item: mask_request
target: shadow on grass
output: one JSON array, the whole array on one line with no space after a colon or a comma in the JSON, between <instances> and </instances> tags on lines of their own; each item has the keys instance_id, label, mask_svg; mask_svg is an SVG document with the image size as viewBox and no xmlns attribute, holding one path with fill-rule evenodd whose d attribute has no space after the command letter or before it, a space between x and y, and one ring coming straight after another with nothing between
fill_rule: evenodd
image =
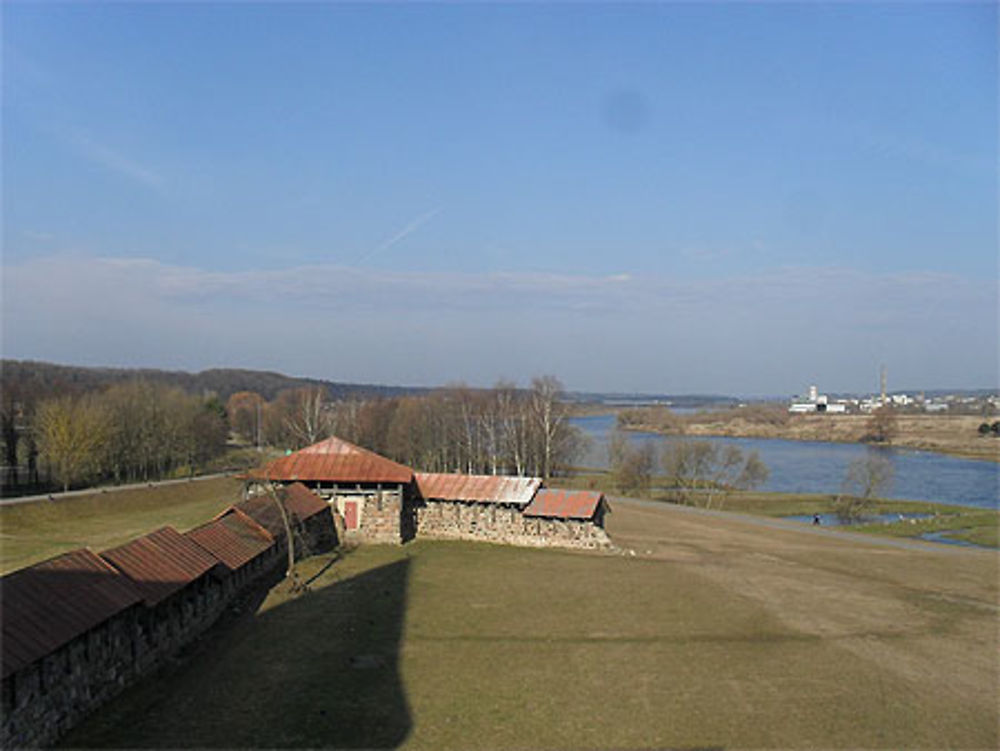
<instances>
[{"instance_id":1,"label":"shadow on grass","mask_svg":"<svg viewBox=\"0 0 1000 751\"><path fill-rule=\"evenodd\" d=\"M99 711L64 738L61 746L84 748L392 748L401 744L411 732L412 720L399 669L399 652L406 607L409 562L403 559L287 600L232 628L224 625L204 640L207 650L193 650L180 665L157 672Z\"/></svg>"}]
</instances>

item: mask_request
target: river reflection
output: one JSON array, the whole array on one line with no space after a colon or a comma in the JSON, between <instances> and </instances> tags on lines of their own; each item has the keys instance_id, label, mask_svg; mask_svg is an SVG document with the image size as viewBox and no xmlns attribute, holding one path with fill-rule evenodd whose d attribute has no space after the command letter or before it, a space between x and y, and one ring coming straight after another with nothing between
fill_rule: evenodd
<instances>
[{"instance_id":1,"label":"river reflection","mask_svg":"<svg viewBox=\"0 0 1000 751\"><path fill-rule=\"evenodd\" d=\"M850 463L870 451L879 451L891 460L896 470L891 490L884 494L887 498L921 500L957 505L1000 508L1000 465L991 462L963 459L935 453L904 449L874 448L863 445L770 439L713 437L699 439L725 444L734 444L746 451L756 450L770 470L770 477L762 489L776 492L837 493ZM570 422L581 429L591 440L588 449L578 463L584 466L605 469L608 465L608 436L615 426L615 416L573 417ZM653 442L661 452L664 444L679 438L652 434L631 432L628 436L635 443Z\"/></svg>"}]
</instances>

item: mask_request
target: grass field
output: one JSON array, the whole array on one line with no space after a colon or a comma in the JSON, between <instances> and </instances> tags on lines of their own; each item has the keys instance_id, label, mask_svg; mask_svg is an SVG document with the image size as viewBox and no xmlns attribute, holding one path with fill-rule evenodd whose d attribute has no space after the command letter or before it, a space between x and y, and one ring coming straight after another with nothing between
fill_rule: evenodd
<instances>
[{"instance_id":1,"label":"grass field","mask_svg":"<svg viewBox=\"0 0 1000 751\"><path fill-rule=\"evenodd\" d=\"M165 525L172 525L183 531L209 520L212 516L239 499L241 483L233 478L218 478L187 483L94 493L57 500L0 506L0 572L8 572L72 549L87 546L97 551L122 543Z\"/></svg>"},{"instance_id":2,"label":"grass field","mask_svg":"<svg viewBox=\"0 0 1000 751\"><path fill-rule=\"evenodd\" d=\"M179 661L105 708L63 740L66 747L363 747L429 749L514 748L817 748L996 748L998 744L998 558L994 552L915 544L911 550L848 539L826 531L772 529L753 519L708 515L677 507L616 502L608 524L616 543L635 554L600 555L466 543L422 542L401 547L364 546L332 564L322 557L304 562L305 573L316 576L309 593L293 598L280 585L245 619L202 640Z\"/></svg>"}]
</instances>

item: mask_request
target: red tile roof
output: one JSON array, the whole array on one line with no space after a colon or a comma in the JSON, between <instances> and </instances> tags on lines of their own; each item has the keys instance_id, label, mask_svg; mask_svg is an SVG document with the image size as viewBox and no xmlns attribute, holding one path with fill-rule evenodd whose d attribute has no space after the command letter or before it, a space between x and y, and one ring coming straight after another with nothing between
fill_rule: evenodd
<instances>
[{"instance_id":1,"label":"red tile roof","mask_svg":"<svg viewBox=\"0 0 1000 751\"><path fill-rule=\"evenodd\" d=\"M601 504L606 502L602 493L595 491L582 491L550 489L540 489L531 504L523 512L524 516L571 519L589 519L593 518Z\"/></svg>"},{"instance_id":2,"label":"red tile roof","mask_svg":"<svg viewBox=\"0 0 1000 751\"><path fill-rule=\"evenodd\" d=\"M145 602L152 607L197 579L218 565L219 561L195 542L181 534L171 527L165 527L118 547L105 551L99 555L130 578L143 595Z\"/></svg>"},{"instance_id":3,"label":"red tile roof","mask_svg":"<svg viewBox=\"0 0 1000 751\"><path fill-rule=\"evenodd\" d=\"M43 657L102 623L142 601L142 595L129 579L89 550L79 549L11 573L0 579L0 591L2 595L2 674L4 678Z\"/></svg>"},{"instance_id":4,"label":"red tile roof","mask_svg":"<svg viewBox=\"0 0 1000 751\"><path fill-rule=\"evenodd\" d=\"M295 483L283 488L285 506L287 511L296 517L299 521L303 521L319 513L328 512L330 508L329 504L301 483Z\"/></svg>"},{"instance_id":5,"label":"red tile roof","mask_svg":"<svg viewBox=\"0 0 1000 751\"><path fill-rule=\"evenodd\" d=\"M250 477L285 482L302 481L306 482L407 484L413 480L413 471L407 467L336 437L333 437L273 461L264 466L248 473Z\"/></svg>"},{"instance_id":6,"label":"red tile roof","mask_svg":"<svg viewBox=\"0 0 1000 751\"><path fill-rule=\"evenodd\" d=\"M274 543L273 537L249 517L235 509L230 509L228 513L185 533L185 535L220 560L232 571L237 570L268 550Z\"/></svg>"},{"instance_id":7,"label":"red tile roof","mask_svg":"<svg viewBox=\"0 0 1000 751\"><path fill-rule=\"evenodd\" d=\"M417 473L415 476L420 496L426 499L434 499L496 503L509 503L523 506L531 501L541 484L540 478L482 475L473 475L434 473Z\"/></svg>"}]
</instances>

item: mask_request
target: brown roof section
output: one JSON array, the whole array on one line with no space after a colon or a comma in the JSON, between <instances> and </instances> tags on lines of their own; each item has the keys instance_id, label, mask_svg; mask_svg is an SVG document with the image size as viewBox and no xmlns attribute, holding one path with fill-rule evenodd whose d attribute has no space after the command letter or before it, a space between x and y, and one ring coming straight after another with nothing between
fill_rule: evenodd
<instances>
[{"instance_id":1,"label":"brown roof section","mask_svg":"<svg viewBox=\"0 0 1000 751\"><path fill-rule=\"evenodd\" d=\"M285 487L278 487L276 491L289 517L289 523L295 525L324 511L329 511L329 505L301 483L296 483ZM262 527L277 541L285 538L285 529L281 514L270 494L265 493L243 500L232 508L242 512Z\"/></svg>"},{"instance_id":2,"label":"brown roof section","mask_svg":"<svg viewBox=\"0 0 1000 751\"><path fill-rule=\"evenodd\" d=\"M252 519L236 509L230 509L227 513L209 522L189 531L185 535L221 561L232 571L237 570L268 550L274 543L272 536Z\"/></svg>"},{"instance_id":3,"label":"brown roof section","mask_svg":"<svg viewBox=\"0 0 1000 751\"><path fill-rule=\"evenodd\" d=\"M254 496L244 500L232 507L250 518L272 536L276 541L285 540L285 528L281 513L269 494Z\"/></svg>"},{"instance_id":4,"label":"brown roof section","mask_svg":"<svg viewBox=\"0 0 1000 751\"><path fill-rule=\"evenodd\" d=\"M606 504L603 493L595 491L540 489L531 504L523 512L524 516L571 519L592 519L602 503Z\"/></svg>"},{"instance_id":5,"label":"brown roof section","mask_svg":"<svg viewBox=\"0 0 1000 751\"><path fill-rule=\"evenodd\" d=\"M540 478L484 475L473 475L434 473L417 473L415 476L420 496L426 499L518 504L522 506L530 502L541 485Z\"/></svg>"},{"instance_id":6,"label":"brown roof section","mask_svg":"<svg viewBox=\"0 0 1000 751\"><path fill-rule=\"evenodd\" d=\"M295 483L283 488L285 508L300 521L303 521L325 511L329 512L329 504L301 483Z\"/></svg>"},{"instance_id":7,"label":"brown roof section","mask_svg":"<svg viewBox=\"0 0 1000 751\"><path fill-rule=\"evenodd\" d=\"M165 527L118 547L104 551L100 555L130 578L142 594L146 603L152 607L197 579L219 564L219 560L193 541L170 527Z\"/></svg>"},{"instance_id":8,"label":"brown roof section","mask_svg":"<svg viewBox=\"0 0 1000 751\"><path fill-rule=\"evenodd\" d=\"M141 602L142 596L129 579L89 550L79 549L14 572L0 579L2 595L2 674L4 678L41 658L116 615Z\"/></svg>"},{"instance_id":9,"label":"brown roof section","mask_svg":"<svg viewBox=\"0 0 1000 751\"><path fill-rule=\"evenodd\" d=\"M336 437L332 437L271 462L249 473L249 477L285 482L301 481L305 482L406 484L412 481L413 471L407 467Z\"/></svg>"}]
</instances>

